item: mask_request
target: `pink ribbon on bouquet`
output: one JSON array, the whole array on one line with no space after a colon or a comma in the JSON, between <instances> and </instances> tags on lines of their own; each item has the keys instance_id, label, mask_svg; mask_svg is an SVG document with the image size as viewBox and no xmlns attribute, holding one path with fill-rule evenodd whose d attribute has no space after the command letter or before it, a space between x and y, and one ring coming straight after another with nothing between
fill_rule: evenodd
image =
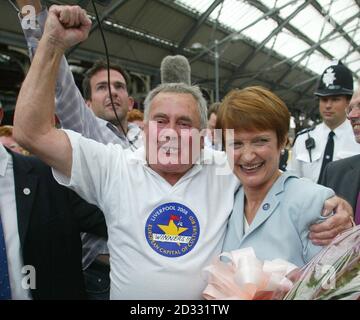
<instances>
[{"instance_id":1,"label":"pink ribbon on bouquet","mask_svg":"<svg viewBox=\"0 0 360 320\"><path fill-rule=\"evenodd\" d=\"M208 277L208 284L203 293L204 298L208 300L224 300L228 299L235 300L246 300L271 299L275 291L287 291L291 289L293 283L285 276L298 267L282 259L261 262L256 256L253 248L244 248L226 253L222 253L214 260L213 264L207 267L203 270ZM225 262L220 259L226 257L229 262Z\"/></svg>"}]
</instances>

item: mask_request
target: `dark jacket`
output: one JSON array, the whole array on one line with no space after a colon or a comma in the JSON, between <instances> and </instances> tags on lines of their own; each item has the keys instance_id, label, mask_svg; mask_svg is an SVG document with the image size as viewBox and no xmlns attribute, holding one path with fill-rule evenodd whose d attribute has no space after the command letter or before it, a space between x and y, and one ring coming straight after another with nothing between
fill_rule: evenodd
<instances>
[{"instance_id":1,"label":"dark jacket","mask_svg":"<svg viewBox=\"0 0 360 320\"><path fill-rule=\"evenodd\" d=\"M327 165L324 171L323 177L320 183L325 186L332 188L336 193L339 196L343 198L349 202L353 208L355 213L356 207L357 198L360 188L360 155L356 155L351 157L332 162Z\"/></svg>"},{"instance_id":2,"label":"dark jacket","mask_svg":"<svg viewBox=\"0 0 360 320\"><path fill-rule=\"evenodd\" d=\"M31 291L33 299L85 299L85 292L82 271L82 248L80 232L90 232L107 238L107 233L104 216L98 208L86 202L69 189L59 185L53 177L50 167L34 157L26 157L10 152L13 158L18 227L24 265L31 265L35 267L36 275L36 289Z\"/></svg>"}]
</instances>

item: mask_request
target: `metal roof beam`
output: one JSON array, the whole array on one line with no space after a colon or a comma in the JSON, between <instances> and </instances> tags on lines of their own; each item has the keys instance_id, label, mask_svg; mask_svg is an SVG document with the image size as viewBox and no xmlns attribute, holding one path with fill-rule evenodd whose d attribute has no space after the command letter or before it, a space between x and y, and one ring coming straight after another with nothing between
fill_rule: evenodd
<instances>
[{"instance_id":1,"label":"metal roof beam","mask_svg":"<svg viewBox=\"0 0 360 320\"><path fill-rule=\"evenodd\" d=\"M294 68L299 64L298 62L302 61L304 58L308 56L308 53L310 49L311 48L307 48L309 49L303 50L290 57L284 59L279 62L274 64L267 68L261 67L259 71L257 72L256 72L254 76L252 76L251 80L255 79L258 75L266 73L278 68L282 65L287 64L290 70ZM331 36L332 37L327 37L317 43L320 45L328 41L333 41L340 37L340 35ZM350 51L339 60L342 60L346 58L346 57L357 50L358 49L353 49ZM301 61L295 62L295 58L301 55L302 55L302 56L300 60ZM236 80L236 77L232 78L234 79L229 78L232 80ZM354 28L355 31L358 28ZM318 74L316 77L319 76Z\"/></svg>"},{"instance_id":2,"label":"metal roof beam","mask_svg":"<svg viewBox=\"0 0 360 320\"><path fill-rule=\"evenodd\" d=\"M173 1L176 1L174 0L153 0L151 1L156 1L162 4L163 5L168 7L174 10L176 10L176 12L184 14L186 16L195 20L199 19L199 13L186 7L184 7L178 3ZM227 27L221 24L219 24L217 30L226 34L231 33L229 27ZM213 26L213 22L209 20L205 20L203 24L205 24L211 27Z\"/></svg>"},{"instance_id":3,"label":"metal roof beam","mask_svg":"<svg viewBox=\"0 0 360 320\"><path fill-rule=\"evenodd\" d=\"M125 69L132 71L144 73L150 75L156 75L159 71L158 67L149 66L144 64L140 64L136 61L128 59L123 59L116 56L110 54L110 60L117 63L121 64ZM18 48L22 48L23 50L24 57L28 56L27 55L27 47L23 35L11 32L0 30L0 38L2 39L2 43L6 45L11 46ZM73 59L77 59L82 61L93 62L99 59L104 58L104 53L97 52L86 49L78 48L74 53L72 57Z\"/></svg>"},{"instance_id":4,"label":"metal roof beam","mask_svg":"<svg viewBox=\"0 0 360 320\"><path fill-rule=\"evenodd\" d=\"M108 17L122 6L127 2L130 0L117 0L113 5L103 12L103 13L100 17L100 23L101 23ZM95 31L98 27L98 22L96 21L92 26L90 31L89 34L90 34Z\"/></svg>"},{"instance_id":5,"label":"metal roof beam","mask_svg":"<svg viewBox=\"0 0 360 320\"><path fill-rule=\"evenodd\" d=\"M282 76L276 81L281 82L289 75L289 71L292 70L299 65L302 60L307 57L320 47L320 45L326 42L331 36L337 32L339 31L336 27L335 29L317 43L315 44L311 47L305 52L304 53L301 58L296 61L289 69L285 71L282 75ZM343 30L342 28L356 18L360 16L360 11L354 15L343 22L339 27Z\"/></svg>"},{"instance_id":6,"label":"metal roof beam","mask_svg":"<svg viewBox=\"0 0 360 320\"><path fill-rule=\"evenodd\" d=\"M129 71L138 72L149 75L155 76L159 72L159 68L147 65L133 60L120 58L114 55L110 55L110 61L117 64L121 65L125 69ZM104 54L92 51L86 49L78 48L74 53L72 58L75 59L82 60L80 61L94 62L97 60L104 58Z\"/></svg>"},{"instance_id":7,"label":"metal roof beam","mask_svg":"<svg viewBox=\"0 0 360 320\"><path fill-rule=\"evenodd\" d=\"M260 77L256 79L257 81L262 82L270 86L276 84L276 80L272 80L263 78L261 78ZM277 86L278 90L283 90L288 91L292 88L291 87L284 84L281 84ZM298 94L300 94L300 93L304 95L304 93L302 91L298 90L292 90L292 92L294 92ZM247 82L246 80L245 82Z\"/></svg>"},{"instance_id":8,"label":"metal roof beam","mask_svg":"<svg viewBox=\"0 0 360 320\"><path fill-rule=\"evenodd\" d=\"M312 46L316 43L304 34L298 29L294 27L290 24L288 24L284 27L288 30L306 43ZM268 12L269 8L259 1L257 0L252 0L248 2L258 9L263 12ZM277 14L271 17L279 24L282 24L284 20ZM325 56L331 59L332 55L324 49L319 47L319 51ZM313 0L306 1L310 3L313 2L311 1Z\"/></svg>"},{"instance_id":9,"label":"metal roof beam","mask_svg":"<svg viewBox=\"0 0 360 320\"><path fill-rule=\"evenodd\" d=\"M292 0L282 6L281 7L272 9L265 13L260 17L256 19L249 24L243 28L235 32L229 34L225 37L223 39L219 40L217 45L220 46L225 43L232 39L236 35L241 35L242 32L247 29L251 27L260 21L267 18L271 17L276 14L282 9L292 4L297 2L299 0ZM203 50L190 61L191 64L199 59L200 59L210 51L215 49L215 44L214 44ZM161 1L163 0L159 0L157 1Z\"/></svg>"},{"instance_id":10,"label":"metal roof beam","mask_svg":"<svg viewBox=\"0 0 360 320\"><path fill-rule=\"evenodd\" d=\"M291 14L280 24L255 48L252 51L245 59L234 71L230 78L224 85L224 89L227 90L231 84L233 80L238 75L243 71L244 67L254 59L256 54L257 53L265 47L266 43L267 43L286 26L296 15L306 7L308 6L311 1L309 2L305 2L300 6Z\"/></svg>"},{"instance_id":11,"label":"metal roof beam","mask_svg":"<svg viewBox=\"0 0 360 320\"><path fill-rule=\"evenodd\" d=\"M121 35L126 37L132 40L138 40L138 41L170 51L173 51L177 44L167 41L161 41L164 39L157 39L154 37L146 37L146 35L142 34L136 30L127 28L121 29L116 28L113 26L106 24L103 27L104 31L116 35ZM235 65L225 60L221 59L219 62L221 68L231 72ZM213 61L209 59L203 59L202 61L209 63L210 60L212 65ZM76 54L77 50L82 50L80 46L73 54ZM190 52L187 52L187 55L194 55Z\"/></svg>"},{"instance_id":12,"label":"metal roof beam","mask_svg":"<svg viewBox=\"0 0 360 320\"><path fill-rule=\"evenodd\" d=\"M206 20L211 14L224 0L214 0L213 2L206 11L202 14L197 22L193 24L193 25L187 33L180 42L177 49L176 53L180 53L182 52L184 47L186 46L196 33Z\"/></svg>"},{"instance_id":13,"label":"metal roof beam","mask_svg":"<svg viewBox=\"0 0 360 320\"><path fill-rule=\"evenodd\" d=\"M344 31L344 30L331 16L324 14L324 13L320 4L315 0L312 1L312 5L325 19L329 19L329 21L334 27L335 25L336 30L342 34L344 38L348 41L353 48L357 48L358 46L349 35L348 33Z\"/></svg>"}]
</instances>

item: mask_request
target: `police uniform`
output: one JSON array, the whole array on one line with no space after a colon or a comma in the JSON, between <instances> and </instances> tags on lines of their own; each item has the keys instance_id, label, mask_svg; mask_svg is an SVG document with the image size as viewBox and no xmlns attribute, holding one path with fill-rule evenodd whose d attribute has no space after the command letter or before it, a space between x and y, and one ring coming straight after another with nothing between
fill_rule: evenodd
<instances>
[{"instance_id":1,"label":"police uniform","mask_svg":"<svg viewBox=\"0 0 360 320\"><path fill-rule=\"evenodd\" d=\"M298 176L308 178L315 182L318 181L324 157L324 153L328 139L329 134L331 130L324 122L314 127L305 130L299 133L296 139L293 147L291 160L287 169L294 171ZM328 67L323 73L317 90L314 95L321 97L327 96L346 95L351 96L353 92L353 81L351 71L339 62L339 64ZM345 120L342 124L333 130L334 134L333 138L334 142L333 155L333 161L349 157L360 153L360 145L356 142L351 125L349 120Z\"/></svg>"},{"instance_id":2,"label":"police uniform","mask_svg":"<svg viewBox=\"0 0 360 320\"><path fill-rule=\"evenodd\" d=\"M321 123L314 128L300 132L296 140L292 150L292 157L287 169L295 172L299 177L307 177L316 183L318 180L319 176L324 154L325 147L329 133L331 129L327 127L325 123ZM360 144L356 143L356 142L350 122L347 120L341 125L333 130L335 134L334 139L334 150L333 161L349 157L360 153ZM306 148L306 141L309 137L314 139L316 146L309 151ZM311 161L309 152L311 152Z\"/></svg>"}]
</instances>

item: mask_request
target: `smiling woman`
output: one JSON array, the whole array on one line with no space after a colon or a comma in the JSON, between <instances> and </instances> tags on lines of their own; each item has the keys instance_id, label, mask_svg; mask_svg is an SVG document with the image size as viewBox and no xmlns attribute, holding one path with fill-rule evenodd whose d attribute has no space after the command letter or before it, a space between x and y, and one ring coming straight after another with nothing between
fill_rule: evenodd
<instances>
[{"instance_id":1,"label":"smiling woman","mask_svg":"<svg viewBox=\"0 0 360 320\"><path fill-rule=\"evenodd\" d=\"M280 174L278 169L280 158L280 153L286 143L290 120L290 114L283 101L274 94L261 87L252 87L245 90L239 91L234 91L225 98L223 105L218 115L218 120L222 127L235 129L233 136L225 135L227 149L229 156L234 172L241 181L244 187L249 192L253 191L257 195L261 189L265 195ZM252 220L256 212L249 212L248 220Z\"/></svg>"},{"instance_id":2,"label":"smiling woman","mask_svg":"<svg viewBox=\"0 0 360 320\"><path fill-rule=\"evenodd\" d=\"M257 257L263 260L271 260L277 258L282 258L298 266L302 266L310 260L322 248L312 244L308 237L308 229L310 225L323 219L321 212L323 202L334 194L331 190L320 186L307 180L300 179L291 173L283 173L278 170L281 150L285 145L289 128L290 114L284 102L273 93L262 87L251 87L240 90L234 90L227 95L220 106L216 126L224 131L225 145L229 160L233 162L233 171L243 185L236 195L234 208L229 223L223 250L228 251L248 247L253 247ZM234 129L232 133L226 129Z\"/></svg>"}]
</instances>

